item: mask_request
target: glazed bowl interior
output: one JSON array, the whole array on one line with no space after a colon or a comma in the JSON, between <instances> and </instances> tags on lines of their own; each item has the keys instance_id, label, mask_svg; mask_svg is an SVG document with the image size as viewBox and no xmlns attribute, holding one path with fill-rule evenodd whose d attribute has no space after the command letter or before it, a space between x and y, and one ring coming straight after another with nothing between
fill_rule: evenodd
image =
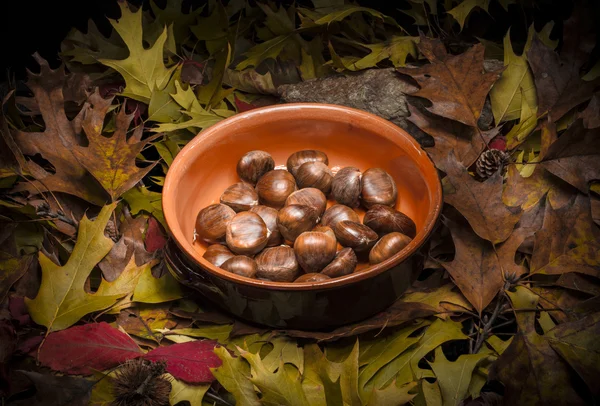
<instances>
[{"instance_id":1,"label":"glazed bowl interior","mask_svg":"<svg viewBox=\"0 0 600 406\"><path fill-rule=\"evenodd\" d=\"M429 235L440 213L442 198L440 182L434 166L415 140L403 130L383 119L361 111L339 106L320 104L287 104L257 109L236 115L201 132L178 154L167 175L163 192L163 208L170 233L181 250L204 268L224 278L245 284L283 289L300 290L315 288L331 288L360 279L367 278L391 268L416 251ZM208 246L200 242L192 242L196 215L203 208L219 201L219 197L228 186L240 181L236 173L236 165L241 156L250 150L264 150L272 155L277 165L285 165L287 158L295 151L317 148L328 155L330 168L354 166L362 171L374 167L384 168L394 179L398 189L398 202L396 208L413 219L417 227L417 235L405 249L386 261L374 266L362 263L354 274L321 282L291 283L271 282L247 278L233 274L216 267L201 257ZM328 201L329 207L335 202Z\"/></svg>"}]
</instances>

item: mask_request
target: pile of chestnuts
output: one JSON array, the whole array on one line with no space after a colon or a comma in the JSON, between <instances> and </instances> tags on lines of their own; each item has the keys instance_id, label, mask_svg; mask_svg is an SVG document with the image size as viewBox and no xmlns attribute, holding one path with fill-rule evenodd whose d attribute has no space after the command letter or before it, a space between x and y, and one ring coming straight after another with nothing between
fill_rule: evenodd
<instances>
[{"instance_id":1,"label":"pile of chestnuts","mask_svg":"<svg viewBox=\"0 0 600 406\"><path fill-rule=\"evenodd\" d=\"M374 265L389 259L409 244L416 234L416 225L410 217L395 209L398 198L397 187L392 177L383 169L372 168L362 172L356 167L344 167L335 172L330 169L327 154L316 150L304 150L293 153L287 160L286 169L276 169L274 159L267 152L255 150L247 153L237 163L237 173L242 181L228 187L220 197L220 203L203 208L197 215L193 239L210 244L202 257L217 267L241 276L279 282L316 282L355 273L359 261ZM362 206L366 211L361 222L357 209ZM336 201L327 209L328 197Z\"/></svg>"}]
</instances>

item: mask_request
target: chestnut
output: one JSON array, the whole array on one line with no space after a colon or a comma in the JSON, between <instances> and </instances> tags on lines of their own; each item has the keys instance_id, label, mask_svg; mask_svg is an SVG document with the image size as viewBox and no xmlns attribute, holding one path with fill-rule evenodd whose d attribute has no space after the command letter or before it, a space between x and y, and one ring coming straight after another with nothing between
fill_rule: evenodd
<instances>
[{"instance_id":1,"label":"chestnut","mask_svg":"<svg viewBox=\"0 0 600 406\"><path fill-rule=\"evenodd\" d=\"M266 152L258 150L248 152L238 161L236 169L238 175L241 179L254 185L266 173L273 170L275 166L275 163L271 155Z\"/></svg>"},{"instance_id":2,"label":"chestnut","mask_svg":"<svg viewBox=\"0 0 600 406\"><path fill-rule=\"evenodd\" d=\"M311 230L311 231L316 232L321 232L325 233L329 235L333 238L336 239L335 234L332 228L328 226L318 225L316 227Z\"/></svg>"},{"instance_id":3,"label":"chestnut","mask_svg":"<svg viewBox=\"0 0 600 406\"><path fill-rule=\"evenodd\" d=\"M326 164L319 162L306 162L299 167L296 172L296 179L297 183L300 188L317 188L327 195L330 191L333 178L333 174Z\"/></svg>"},{"instance_id":4,"label":"chestnut","mask_svg":"<svg viewBox=\"0 0 600 406\"><path fill-rule=\"evenodd\" d=\"M332 277L337 277L347 275L353 273L357 265L358 260L354 251L352 248L344 248L338 252L336 256L331 263L324 268L320 273Z\"/></svg>"},{"instance_id":5,"label":"chestnut","mask_svg":"<svg viewBox=\"0 0 600 406\"><path fill-rule=\"evenodd\" d=\"M294 282L317 282L331 279L330 277L321 273L306 273L308 274L304 274L297 278Z\"/></svg>"},{"instance_id":6,"label":"chestnut","mask_svg":"<svg viewBox=\"0 0 600 406\"><path fill-rule=\"evenodd\" d=\"M360 219L358 215L354 210L347 206L339 204L336 204L327 209L320 220L322 225L331 227L333 229L338 222L345 220L349 220L355 222L360 222Z\"/></svg>"},{"instance_id":7,"label":"chestnut","mask_svg":"<svg viewBox=\"0 0 600 406\"><path fill-rule=\"evenodd\" d=\"M252 207L249 211L257 214L262 218L266 225L270 233L269 240L268 238L267 246L277 246L283 243L283 238L280 232L277 224L277 220L278 210L267 206L261 205Z\"/></svg>"},{"instance_id":8,"label":"chestnut","mask_svg":"<svg viewBox=\"0 0 600 406\"><path fill-rule=\"evenodd\" d=\"M319 232L303 232L296 240L294 244L294 251L300 267L307 273L319 272L333 260L335 256L337 248L337 240L327 233Z\"/></svg>"},{"instance_id":9,"label":"chestnut","mask_svg":"<svg viewBox=\"0 0 600 406\"><path fill-rule=\"evenodd\" d=\"M416 236L416 226L412 219L403 213L391 207L382 205L373 205L366 213L363 219L363 223L375 231L381 236L394 232L399 232L413 238Z\"/></svg>"},{"instance_id":10,"label":"chestnut","mask_svg":"<svg viewBox=\"0 0 600 406\"><path fill-rule=\"evenodd\" d=\"M232 208L236 212L246 211L253 207L258 205L258 195L255 189L247 183L239 182L228 187L223 193L220 198L220 203L224 204Z\"/></svg>"},{"instance_id":11,"label":"chestnut","mask_svg":"<svg viewBox=\"0 0 600 406\"><path fill-rule=\"evenodd\" d=\"M323 152L316 150L304 150L293 153L288 159L286 165L289 172L295 177L297 169L303 164L307 162L321 162L328 166L328 162L329 163L327 155Z\"/></svg>"},{"instance_id":12,"label":"chestnut","mask_svg":"<svg viewBox=\"0 0 600 406\"><path fill-rule=\"evenodd\" d=\"M293 242L303 232L311 230L318 223L318 213L311 207L303 205L292 204L281 209L278 214L277 219L278 228L285 240Z\"/></svg>"},{"instance_id":13,"label":"chestnut","mask_svg":"<svg viewBox=\"0 0 600 406\"><path fill-rule=\"evenodd\" d=\"M368 227L360 223L346 220L338 222L334 228L335 236L342 246L352 248L357 252L361 252L369 250L376 242L379 237L378 237L377 233Z\"/></svg>"},{"instance_id":14,"label":"chestnut","mask_svg":"<svg viewBox=\"0 0 600 406\"><path fill-rule=\"evenodd\" d=\"M370 208L374 205L379 204L389 206L395 206L397 199L397 188L394 180L386 171L380 168L371 168L363 173L362 180L362 185L361 196L363 204L368 208Z\"/></svg>"},{"instance_id":15,"label":"chestnut","mask_svg":"<svg viewBox=\"0 0 600 406\"><path fill-rule=\"evenodd\" d=\"M250 212L243 212L236 214L227 226L226 235L226 242L228 246L234 253L244 255L253 255L260 251L266 246L269 236L268 228L263 220L258 214Z\"/></svg>"},{"instance_id":16,"label":"chestnut","mask_svg":"<svg viewBox=\"0 0 600 406\"><path fill-rule=\"evenodd\" d=\"M226 246L219 244L213 244L208 247L202 257L212 264L220 268L222 264L229 259L236 255L230 251Z\"/></svg>"},{"instance_id":17,"label":"chestnut","mask_svg":"<svg viewBox=\"0 0 600 406\"><path fill-rule=\"evenodd\" d=\"M297 276L299 272L299 266L294 251L291 247L284 246L280 246L266 249L257 255L255 259L258 267L257 277L263 279L279 282L292 282Z\"/></svg>"},{"instance_id":18,"label":"chestnut","mask_svg":"<svg viewBox=\"0 0 600 406\"><path fill-rule=\"evenodd\" d=\"M286 201L286 205L296 204L309 206L315 209L315 210L320 218L325 211L327 203L327 199L325 195L319 189L315 188L305 188L296 191L289 195Z\"/></svg>"},{"instance_id":19,"label":"chestnut","mask_svg":"<svg viewBox=\"0 0 600 406\"><path fill-rule=\"evenodd\" d=\"M339 170L333 178L331 186L331 191L333 198L339 203L354 208L358 207L360 205L361 183L362 174L358 168L352 167L346 167Z\"/></svg>"},{"instance_id":20,"label":"chestnut","mask_svg":"<svg viewBox=\"0 0 600 406\"><path fill-rule=\"evenodd\" d=\"M286 200L290 194L296 190L296 183L293 175L289 172L285 170L272 170L261 177L256 186L256 190L259 196L260 203L278 209L284 206Z\"/></svg>"},{"instance_id":21,"label":"chestnut","mask_svg":"<svg viewBox=\"0 0 600 406\"><path fill-rule=\"evenodd\" d=\"M393 232L383 236L372 248L369 254L369 262L371 265L380 263L390 258L399 252L411 242L411 238L399 232Z\"/></svg>"},{"instance_id":22,"label":"chestnut","mask_svg":"<svg viewBox=\"0 0 600 406\"><path fill-rule=\"evenodd\" d=\"M221 268L229 272L233 273L237 275L244 276L250 278L255 278L257 273L258 268L256 263L253 259L243 255L238 255L229 259L222 264Z\"/></svg>"},{"instance_id":23,"label":"chestnut","mask_svg":"<svg viewBox=\"0 0 600 406\"><path fill-rule=\"evenodd\" d=\"M214 243L222 241L225 237L228 223L233 219L236 214L234 210L228 206L223 204L213 204L204 208L198 213L195 224L195 236L197 235L201 239L210 243Z\"/></svg>"}]
</instances>

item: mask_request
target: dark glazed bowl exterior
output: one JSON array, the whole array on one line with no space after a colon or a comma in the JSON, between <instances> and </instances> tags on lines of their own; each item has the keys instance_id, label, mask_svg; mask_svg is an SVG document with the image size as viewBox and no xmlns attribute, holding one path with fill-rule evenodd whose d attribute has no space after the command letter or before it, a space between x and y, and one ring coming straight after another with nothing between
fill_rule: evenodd
<instances>
[{"instance_id":1,"label":"dark glazed bowl exterior","mask_svg":"<svg viewBox=\"0 0 600 406\"><path fill-rule=\"evenodd\" d=\"M332 328L364 319L384 309L396 300L409 287L422 263L425 245L437 222L442 206L442 191L437 171L425 152L405 131L385 120L365 112L344 107L322 104L287 104L257 109L236 115L203 131L186 146L175 159L167 175L163 191L163 209L171 237L165 255L169 271L182 283L197 290L211 302L233 315L250 322L277 328L311 330ZM356 166L363 171L371 167L380 167L390 173L397 183L399 199L396 208L410 216L417 225L418 234L404 250L382 263L372 266L364 263L352 274L320 282L290 283L272 282L247 278L230 273L214 266L202 258L206 245L192 242L195 216L200 209L215 202L226 187L239 181L235 170L237 161L245 152L258 149L270 152L277 165L282 165L293 152L305 149L316 149L328 153L330 167Z\"/></svg>"}]
</instances>

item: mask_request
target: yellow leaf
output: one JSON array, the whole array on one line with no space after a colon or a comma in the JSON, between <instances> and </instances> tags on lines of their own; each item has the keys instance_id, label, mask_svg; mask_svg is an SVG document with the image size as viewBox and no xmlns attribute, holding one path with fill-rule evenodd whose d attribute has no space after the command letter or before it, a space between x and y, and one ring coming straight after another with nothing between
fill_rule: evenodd
<instances>
[{"instance_id":1,"label":"yellow leaf","mask_svg":"<svg viewBox=\"0 0 600 406\"><path fill-rule=\"evenodd\" d=\"M148 190L146 187L134 187L125 193L123 197L130 207L131 213L132 215L136 215L142 211L152 214L165 228L167 227L162 210L162 194Z\"/></svg>"},{"instance_id":2,"label":"yellow leaf","mask_svg":"<svg viewBox=\"0 0 600 406\"><path fill-rule=\"evenodd\" d=\"M377 44L359 44L371 50L371 53L353 63L351 70L359 70L374 67L380 62L384 60L389 59L395 67L405 66L406 60L409 55L416 59L418 54L416 44L417 38L406 36L396 36L394 35L385 41Z\"/></svg>"},{"instance_id":3,"label":"yellow leaf","mask_svg":"<svg viewBox=\"0 0 600 406\"><path fill-rule=\"evenodd\" d=\"M139 278L138 282L133 294L133 302L150 303L159 303L178 299L182 297L181 288L179 284L173 277L170 272L166 272L161 278L155 278L151 272L151 267L146 267Z\"/></svg>"},{"instance_id":4,"label":"yellow leaf","mask_svg":"<svg viewBox=\"0 0 600 406\"><path fill-rule=\"evenodd\" d=\"M462 403L467 395L473 372L478 364L489 357L489 353L484 351L477 354L466 354L460 355L456 361L452 362L447 360L441 346L436 348L435 353L435 362L429 362L434 372L441 390L443 402L443 406L456 406Z\"/></svg>"},{"instance_id":5,"label":"yellow leaf","mask_svg":"<svg viewBox=\"0 0 600 406\"><path fill-rule=\"evenodd\" d=\"M432 290L409 292L405 294L402 300L405 302L417 302L427 304L435 308L441 313L436 316L444 319L449 318L452 314L451 311L457 309L460 311L465 309L472 310L472 306L461 293L454 284L450 283L436 288Z\"/></svg>"},{"instance_id":6,"label":"yellow leaf","mask_svg":"<svg viewBox=\"0 0 600 406\"><path fill-rule=\"evenodd\" d=\"M165 27L162 33L150 48L145 49L143 45L142 10L132 12L127 2L120 2L121 16L118 20L110 20L111 24L128 47L129 55L126 59L119 60L109 59L99 59L101 63L114 69L122 75L126 84L123 95L149 104L152 93L155 89L162 89L166 87L176 66L167 69L163 61L163 51L167 36L167 28Z\"/></svg>"},{"instance_id":7,"label":"yellow leaf","mask_svg":"<svg viewBox=\"0 0 600 406\"><path fill-rule=\"evenodd\" d=\"M302 375L304 366L304 354L302 348L298 347L297 341L292 339L282 336L269 341L273 346L273 348L267 355L263 357L263 362L268 370L274 372L279 367L280 361L294 365L300 372Z\"/></svg>"},{"instance_id":8,"label":"yellow leaf","mask_svg":"<svg viewBox=\"0 0 600 406\"><path fill-rule=\"evenodd\" d=\"M238 406L262 406L258 398L253 385L250 379L250 368L247 362L241 357L236 357L230 354L228 350L224 347L216 347L214 350L215 354L221 359L222 363L220 367L211 369L212 373L218 381L226 390L232 394Z\"/></svg>"},{"instance_id":9,"label":"yellow leaf","mask_svg":"<svg viewBox=\"0 0 600 406\"><path fill-rule=\"evenodd\" d=\"M35 299L25 298L25 302L32 318L36 323L47 327L50 332L65 329L74 324L87 314L108 308L124 295L116 285L106 287L106 281L102 280L100 293L90 294L85 291L85 283L92 270L110 250L114 244L110 239L104 236L104 230L116 203L103 207L95 221L90 221L85 215L81 221L76 244L68 261L63 267L55 264L43 253L39 253L39 260L42 270L42 280L40 288ZM118 283L119 277L113 284Z\"/></svg>"},{"instance_id":10,"label":"yellow leaf","mask_svg":"<svg viewBox=\"0 0 600 406\"><path fill-rule=\"evenodd\" d=\"M374 389L369 402L367 405L378 406L395 406L407 404L416 396L416 393L412 394L408 392L417 385L417 382L413 382L399 386L394 381L384 389Z\"/></svg>"},{"instance_id":11,"label":"yellow leaf","mask_svg":"<svg viewBox=\"0 0 600 406\"><path fill-rule=\"evenodd\" d=\"M466 20L473 10L473 9L477 7L482 9L487 12L490 0L465 0L457 6L452 9L448 11L460 25L460 29L463 30Z\"/></svg>"},{"instance_id":12,"label":"yellow leaf","mask_svg":"<svg viewBox=\"0 0 600 406\"><path fill-rule=\"evenodd\" d=\"M490 92L490 98L494 117L496 124L506 121L514 120L524 115L521 110L522 99L526 100L523 104L527 103L529 111L537 111L537 99L536 90L532 74L526 60L525 53L521 56L516 55L513 50L510 38L510 29L504 39L504 64L505 68L500 79L496 81Z\"/></svg>"},{"instance_id":13,"label":"yellow leaf","mask_svg":"<svg viewBox=\"0 0 600 406\"><path fill-rule=\"evenodd\" d=\"M227 342L227 338L228 338L232 329L232 325L206 325L199 328L184 328L172 330L162 331L160 332L166 333L166 338L170 339L170 335L182 335L195 338L205 338L217 340L218 342L223 343Z\"/></svg>"},{"instance_id":14,"label":"yellow leaf","mask_svg":"<svg viewBox=\"0 0 600 406\"><path fill-rule=\"evenodd\" d=\"M513 126L513 127L506 136L507 142L507 148L512 149L522 143L533 131L537 125L537 105L532 109L525 96L520 98L522 102L521 104L520 119L519 123ZM521 95L525 95L523 91Z\"/></svg>"},{"instance_id":15,"label":"yellow leaf","mask_svg":"<svg viewBox=\"0 0 600 406\"><path fill-rule=\"evenodd\" d=\"M167 374L171 383L171 390L169 398L170 405L174 406L180 402L189 402L190 406L202 406L202 401L206 392L210 389L210 384L198 384L194 385L183 382L176 379L171 375Z\"/></svg>"}]
</instances>

